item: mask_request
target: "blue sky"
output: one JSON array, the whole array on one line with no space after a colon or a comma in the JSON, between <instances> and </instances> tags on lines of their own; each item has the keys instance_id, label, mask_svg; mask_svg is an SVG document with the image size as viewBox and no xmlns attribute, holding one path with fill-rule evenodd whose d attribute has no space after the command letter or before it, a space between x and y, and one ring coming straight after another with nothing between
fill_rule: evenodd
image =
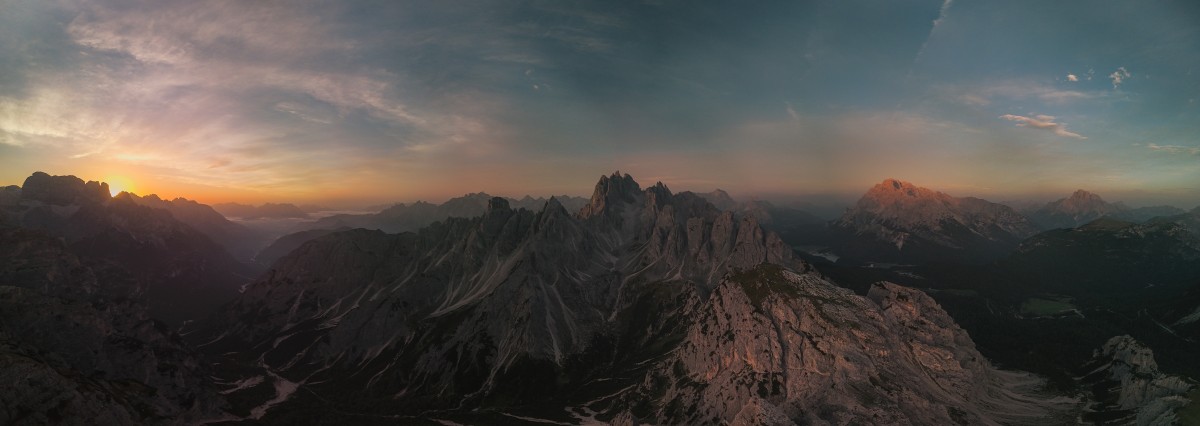
<instances>
[{"instance_id":1,"label":"blue sky","mask_svg":"<svg viewBox=\"0 0 1200 426\"><path fill-rule=\"evenodd\" d=\"M621 169L648 185L659 179L678 191L722 188L741 196L856 194L889 176L952 193L1000 200L1056 198L1080 187L1135 204L1169 203L1191 208L1200 200L1200 5L1190 1L820 1L816 2L570 1L309 2L303 1L80 1L0 0L0 184L18 184L34 170L124 182L132 190L211 201L240 200L359 202L434 200L480 190L507 195L587 194L599 175Z\"/></svg>"}]
</instances>

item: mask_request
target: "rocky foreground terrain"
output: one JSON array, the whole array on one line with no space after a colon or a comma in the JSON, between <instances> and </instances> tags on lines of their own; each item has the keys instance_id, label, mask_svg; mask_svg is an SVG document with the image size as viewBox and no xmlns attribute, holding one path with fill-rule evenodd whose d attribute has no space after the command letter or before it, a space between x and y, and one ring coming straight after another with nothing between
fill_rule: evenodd
<instances>
[{"instance_id":1,"label":"rocky foreground terrain","mask_svg":"<svg viewBox=\"0 0 1200 426\"><path fill-rule=\"evenodd\" d=\"M123 270L94 269L69 251L62 242L41 232L16 229L0 229L0 384L0 424L13 425L73 424L90 425L182 424L222 415L228 407L209 378L209 368L178 335L149 317L140 288Z\"/></svg>"}]
</instances>

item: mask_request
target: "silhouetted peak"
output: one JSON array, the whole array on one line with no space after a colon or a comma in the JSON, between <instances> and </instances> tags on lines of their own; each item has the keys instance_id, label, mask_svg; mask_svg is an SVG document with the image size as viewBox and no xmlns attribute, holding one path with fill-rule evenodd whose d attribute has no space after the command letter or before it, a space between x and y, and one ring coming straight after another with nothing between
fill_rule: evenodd
<instances>
[{"instance_id":1,"label":"silhouetted peak","mask_svg":"<svg viewBox=\"0 0 1200 426\"><path fill-rule=\"evenodd\" d=\"M509 202L505 199L500 197L493 197L488 200L487 209L490 212L496 210L510 210Z\"/></svg>"},{"instance_id":2,"label":"silhouetted peak","mask_svg":"<svg viewBox=\"0 0 1200 426\"><path fill-rule=\"evenodd\" d=\"M543 211L555 210L557 209L561 210L565 210L564 206L563 206L556 196L551 196L547 201L543 207ZM527 195L526 198L530 198Z\"/></svg>"},{"instance_id":3,"label":"silhouetted peak","mask_svg":"<svg viewBox=\"0 0 1200 426\"><path fill-rule=\"evenodd\" d=\"M609 176L602 176L596 185L590 201L580 212L581 217L586 218L601 214L613 207L635 202L639 197L642 191L638 183L629 174L621 175L619 171Z\"/></svg>"},{"instance_id":4,"label":"silhouetted peak","mask_svg":"<svg viewBox=\"0 0 1200 426\"><path fill-rule=\"evenodd\" d=\"M112 198L113 201L118 201L122 202L131 201L137 201L138 196L130 192L122 191Z\"/></svg>"},{"instance_id":5,"label":"silhouetted peak","mask_svg":"<svg viewBox=\"0 0 1200 426\"><path fill-rule=\"evenodd\" d=\"M646 189L646 192L655 193L655 194L669 197L673 194L668 187L660 181L653 186Z\"/></svg>"},{"instance_id":6,"label":"silhouetted peak","mask_svg":"<svg viewBox=\"0 0 1200 426\"><path fill-rule=\"evenodd\" d=\"M34 173L26 179L22 187L21 199L38 201L48 204L62 205L103 203L111 198L110 191L108 184L103 182L91 181L86 182L74 176L52 176L40 171Z\"/></svg>"}]
</instances>

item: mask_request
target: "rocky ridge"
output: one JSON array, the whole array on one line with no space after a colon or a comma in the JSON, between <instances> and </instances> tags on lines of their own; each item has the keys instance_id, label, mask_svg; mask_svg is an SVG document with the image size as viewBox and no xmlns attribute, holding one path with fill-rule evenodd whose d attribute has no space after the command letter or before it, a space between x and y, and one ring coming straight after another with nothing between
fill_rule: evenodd
<instances>
[{"instance_id":1,"label":"rocky ridge","mask_svg":"<svg viewBox=\"0 0 1200 426\"><path fill-rule=\"evenodd\" d=\"M692 318L679 348L655 366L643 381L613 401L611 407L631 407L625 417L657 424L794 424L865 422L873 424L1057 424L1071 417L1078 401L1037 393L1038 380L1027 373L997 371L976 351L969 337L925 293L886 282L876 283L863 298L812 273L800 274L768 265L730 276L718 287Z\"/></svg>"}]
</instances>

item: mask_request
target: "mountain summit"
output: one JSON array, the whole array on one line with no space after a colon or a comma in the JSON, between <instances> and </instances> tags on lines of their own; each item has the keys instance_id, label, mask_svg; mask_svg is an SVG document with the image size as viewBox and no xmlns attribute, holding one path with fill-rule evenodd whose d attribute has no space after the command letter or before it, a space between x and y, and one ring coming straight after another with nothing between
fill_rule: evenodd
<instances>
[{"instance_id":1,"label":"mountain summit","mask_svg":"<svg viewBox=\"0 0 1200 426\"><path fill-rule=\"evenodd\" d=\"M1080 189L1069 196L1049 203L1029 215L1039 226L1046 229L1063 228L1074 228L1104 216L1119 216L1128 210L1122 203L1111 203L1107 202L1097 194Z\"/></svg>"},{"instance_id":2,"label":"mountain summit","mask_svg":"<svg viewBox=\"0 0 1200 426\"><path fill-rule=\"evenodd\" d=\"M1032 224L1021 215L1009 207L973 197L958 198L904 181L889 178L869 189L833 226L837 230L848 235L848 242L841 247L846 256L866 260L910 261L940 259L985 260L997 257L1016 247L1020 240L1037 232Z\"/></svg>"}]
</instances>

